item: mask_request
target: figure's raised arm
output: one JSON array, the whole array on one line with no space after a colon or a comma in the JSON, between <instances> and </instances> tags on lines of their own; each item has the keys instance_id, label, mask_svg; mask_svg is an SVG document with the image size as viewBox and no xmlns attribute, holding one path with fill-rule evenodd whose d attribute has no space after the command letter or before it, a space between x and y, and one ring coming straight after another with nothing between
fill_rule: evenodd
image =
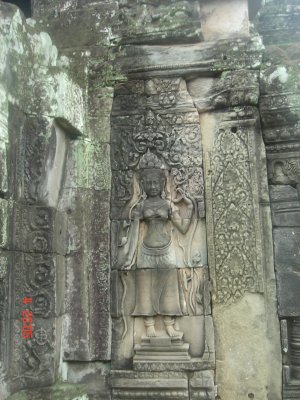
<instances>
[{"instance_id":1,"label":"figure's raised arm","mask_svg":"<svg viewBox=\"0 0 300 400\"><path fill-rule=\"evenodd\" d=\"M185 195L182 191L178 189L179 194L180 192L180 197L173 200L171 204L171 219L173 223L179 231L183 234L185 234L188 230L191 223L192 218L194 209L193 201ZM180 209L177 205L182 204L182 208L184 208L184 217L180 214Z\"/></svg>"}]
</instances>

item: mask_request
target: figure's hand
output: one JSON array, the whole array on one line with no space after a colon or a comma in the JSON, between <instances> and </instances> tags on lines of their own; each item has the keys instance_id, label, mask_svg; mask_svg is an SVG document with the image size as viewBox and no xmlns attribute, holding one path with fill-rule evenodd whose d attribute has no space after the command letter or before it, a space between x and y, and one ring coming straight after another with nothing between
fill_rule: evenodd
<instances>
[{"instance_id":1,"label":"figure's hand","mask_svg":"<svg viewBox=\"0 0 300 400\"><path fill-rule=\"evenodd\" d=\"M130 262L130 260L126 260L124 264L121 266L121 270L124 271L126 271L131 270L132 266Z\"/></svg>"},{"instance_id":2,"label":"figure's hand","mask_svg":"<svg viewBox=\"0 0 300 400\"><path fill-rule=\"evenodd\" d=\"M191 207L193 207L193 203L191 199L185 195L184 191L180 188L178 188L177 191L180 195L180 196L172 201L176 204L182 201L184 204L190 208Z\"/></svg>"},{"instance_id":3,"label":"figure's hand","mask_svg":"<svg viewBox=\"0 0 300 400\"><path fill-rule=\"evenodd\" d=\"M131 270L131 267L129 266L123 266L121 269L121 271L127 271Z\"/></svg>"}]
</instances>

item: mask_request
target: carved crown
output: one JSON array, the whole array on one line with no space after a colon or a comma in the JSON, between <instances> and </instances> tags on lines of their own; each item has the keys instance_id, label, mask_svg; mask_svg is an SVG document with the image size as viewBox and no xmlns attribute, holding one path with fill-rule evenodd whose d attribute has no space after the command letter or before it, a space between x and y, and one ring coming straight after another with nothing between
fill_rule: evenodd
<instances>
[{"instance_id":1,"label":"carved crown","mask_svg":"<svg viewBox=\"0 0 300 400\"><path fill-rule=\"evenodd\" d=\"M146 153L141 157L139 164L139 169L166 169L166 168L163 163L159 158L158 156L157 156L148 149Z\"/></svg>"}]
</instances>

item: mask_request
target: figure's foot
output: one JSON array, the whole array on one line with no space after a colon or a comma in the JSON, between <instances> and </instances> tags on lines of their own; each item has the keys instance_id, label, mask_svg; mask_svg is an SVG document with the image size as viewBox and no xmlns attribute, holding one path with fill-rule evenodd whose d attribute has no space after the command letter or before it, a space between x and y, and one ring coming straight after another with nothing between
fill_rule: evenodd
<instances>
[{"instance_id":1,"label":"figure's foot","mask_svg":"<svg viewBox=\"0 0 300 400\"><path fill-rule=\"evenodd\" d=\"M154 325L149 325L151 326L147 326L146 329L146 336L149 337L156 337L157 335Z\"/></svg>"},{"instance_id":2,"label":"figure's foot","mask_svg":"<svg viewBox=\"0 0 300 400\"><path fill-rule=\"evenodd\" d=\"M182 337L182 332L178 331L176 331L172 325L168 325L170 326L166 326L166 331L169 336L173 338L180 337Z\"/></svg>"},{"instance_id":3,"label":"figure's foot","mask_svg":"<svg viewBox=\"0 0 300 400\"><path fill-rule=\"evenodd\" d=\"M155 328L155 321L153 317L145 317L144 319L144 323L146 330L146 336L149 337L156 337L157 335Z\"/></svg>"}]
</instances>

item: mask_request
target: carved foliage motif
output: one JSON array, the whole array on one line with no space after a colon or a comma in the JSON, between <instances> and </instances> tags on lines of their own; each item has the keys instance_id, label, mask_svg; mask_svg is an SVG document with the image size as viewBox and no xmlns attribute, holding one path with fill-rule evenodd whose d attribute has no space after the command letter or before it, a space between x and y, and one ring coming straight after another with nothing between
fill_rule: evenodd
<instances>
[{"instance_id":1,"label":"carved foliage motif","mask_svg":"<svg viewBox=\"0 0 300 400\"><path fill-rule=\"evenodd\" d=\"M264 129L263 134L265 142L267 143L283 141L291 141L298 140L300 136L300 124L298 121L298 123L292 126L285 126L277 128L278 127Z\"/></svg>"},{"instance_id":2,"label":"carved foliage motif","mask_svg":"<svg viewBox=\"0 0 300 400\"><path fill-rule=\"evenodd\" d=\"M176 0L174 1L143 1L133 2L130 0L125 0L120 5L119 17L122 31L127 25L126 34L124 31L123 36L127 42L131 40L137 41L139 39L147 43L154 39L162 41L166 38L172 37L173 41L177 36L182 37L187 29L190 35L198 37L199 33L197 30L200 26L199 5L197 1Z\"/></svg>"},{"instance_id":3,"label":"carved foliage motif","mask_svg":"<svg viewBox=\"0 0 300 400\"><path fill-rule=\"evenodd\" d=\"M223 72L220 79L213 86L211 93L211 103L215 108L222 107L235 106L243 104L252 105L256 105L258 102L259 93L258 74L256 71L231 71Z\"/></svg>"},{"instance_id":4,"label":"carved foliage motif","mask_svg":"<svg viewBox=\"0 0 300 400\"><path fill-rule=\"evenodd\" d=\"M133 170L137 169L141 157L149 151L157 155L164 163L170 171L171 180L177 188L181 188L198 202L199 217L204 217L204 190L202 164L202 152L200 144L200 132L198 120L192 113L180 114L172 112L166 114L152 111L151 109L146 109L142 115L133 115L135 125L131 125L126 119L115 116L113 122L112 155L113 177L113 207L124 205L132 196L133 186ZM162 94L168 88L178 87L178 79L176 80L166 80L161 87L154 79L147 89L154 93ZM126 124L121 125L122 121Z\"/></svg>"},{"instance_id":5,"label":"carved foliage motif","mask_svg":"<svg viewBox=\"0 0 300 400\"><path fill-rule=\"evenodd\" d=\"M269 150L268 157L268 172L271 183L276 184L280 184L299 185L300 181L300 170L299 149L292 145L288 146L291 148L292 152L285 152L284 146L278 145L278 154L272 154L269 147L276 147L274 146L268 146L266 150Z\"/></svg>"},{"instance_id":6,"label":"carved foliage motif","mask_svg":"<svg viewBox=\"0 0 300 400\"><path fill-rule=\"evenodd\" d=\"M23 134L24 140L21 144L23 152L22 157L24 161L24 166L22 166L22 170L19 171L19 175L23 177L22 182L24 199L29 203L34 203L40 200L39 189L40 182L42 177L45 165L47 140L46 136L48 128L48 121L41 119L28 118L23 129Z\"/></svg>"},{"instance_id":7,"label":"carved foliage motif","mask_svg":"<svg viewBox=\"0 0 300 400\"><path fill-rule=\"evenodd\" d=\"M259 279L259 262L258 245L256 237L256 217L253 202L253 186L251 182L252 172L249 165L251 157L247 146L250 146L247 128L220 128L215 143L215 149L211 156L211 168L214 172L211 183L212 209L214 236L216 295L216 300L222 303L237 300L247 291L258 291Z\"/></svg>"},{"instance_id":8,"label":"carved foliage motif","mask_svg":"<svg viewBox=\"0 0 300 400\"><path fill-rule=\"evenodd\" d=\"M58 218L58 212L53 208L37 206L23 206L17 205L14 210L14 219L16 226L14 241L14 247L18 250L40 253L48 253L53 252L62 253L65 251L64 246L64 219L61 213Z\"/></svg>"},{"instance_id":9,"label":"carved foliage motif","mask_svg":"<svg viewBox=\"0 0 300 400\"><path fill-rule=\"evenodd\" d=\"M202 160L201 156L199 124L193 124L175 125L171 123L169 119L148 109L140 119L138 124L133 127L130 126L122 127L122 135L118 135L113 142L113 152L112 156L113 168L118 170L123 169L131 169L136 168L142 155L146 153L148 149L155 153L167 163L170 167L193 166L201 166Z\"/></svg>"},{"instance_id":10,"label":"carved foliage motif","mask_svg":"<svg viewBox=\"0 0 300 400\"><path fill-rule=\"evenodd\" d=\"M26 340L22 340L22 345L20 349L21 360L19 374L23 383L35 385L42 381L51 385L53 371L54 355L54 328L49 325L39 321L35 323L35 327L32 339Z\"/></svg>"},{"instance_id":11,"label":"carved foliage motif","mask_svg":"<svg viewBox=\"0 0 300 400\"><path fill-rule=\"evenodd\" d=\"M18 205L15 210L15 219L19 221L15 235L15 245L17 250L22 250L15 253L13 272L15 289L14 312L15 323L13 327L15 340L12 364L12 373L15 384L21 389L29 384L36 385L38 381L46 385L52 383L55 371L54 367L55 339L55 315L57 298L56 287L57 282L56 273L64 265L58 265L63 258L54 252L58 250L53 238L63 230L62 226L58 226L58 232L56 232L57 224L56 211L52 208ZM22 339L22 311L26 309L32 311L32 320L33 334L31 338ZM22 300L30 297L33 301L25 305Z\"/></svg>"},{"instance_id":12,"label":"carved foliage motif","mask_svg":"<svg viewBox=\"0 0 300 400\"><path fill-rule=\"evenodd\" d=\"M52 254L32 253L21 253L14 260L15 269L14 273L15 279L15 285L17 289L15 296L15 321L13 327L15 340L12 364L12 373L16 383L21 388L31 383L36 384L39 380L51 385L54 369L54 330L53 321L56 297L55 290L55 262ZM33 334L32 338L26 339L22 339L22 327L21 316L24 309L32 310L33 326ZM24 306L23 302L24 297L32 298L32 303Z\"/></svg>"}]
</instances>

